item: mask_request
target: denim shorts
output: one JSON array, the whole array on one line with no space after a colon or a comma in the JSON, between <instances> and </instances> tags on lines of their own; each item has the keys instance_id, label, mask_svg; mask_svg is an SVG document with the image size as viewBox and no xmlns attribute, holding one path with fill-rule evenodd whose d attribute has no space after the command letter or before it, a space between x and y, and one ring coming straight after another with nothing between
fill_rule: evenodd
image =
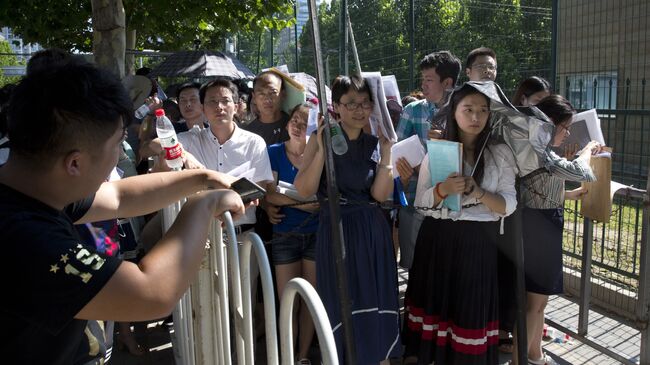
<instances>
[{"instance_id":1,"label":"denim shorts","mask_svg":"<svg viewBox=\"0 0 650 365\"><path fill-rule=\"evenodd\" d=\"M273 237L271 250L272 260L274 265L290 264L303 259L315 261L315 255L316 233L294 233L274 232Z\"/></svg>"}]
</instances>

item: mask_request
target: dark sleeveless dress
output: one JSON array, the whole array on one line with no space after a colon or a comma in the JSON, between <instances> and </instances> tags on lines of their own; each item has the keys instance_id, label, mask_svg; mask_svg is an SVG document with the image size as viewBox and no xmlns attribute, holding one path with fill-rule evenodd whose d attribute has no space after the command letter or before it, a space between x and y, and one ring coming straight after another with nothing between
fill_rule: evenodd
<instances>
[{"instance_id":1,"label":"dark sleeveless dress","mask_svg":"<svg viewBox=\"0 0 650 365\"><path fill-rule=\"evenodd\" d=\"M374 204L370 193L377 166L375 157L378 138L362 133L356 140L351 141L346 137L348 144L348 152L342 156L334 155L337 183L341 196L350 202L340 206L345 246L345 261L348 279L349 293L352 303L352 317L357 358L356 364L376 364L380 361L401 356L402 347L400 337L399 311L396 260L391 240L391 231L379 207ZM321 202L320 223L317 235L316 257L317 275L317 288L328 314L335 338L340 364L344 363L345 352L343 331L341 325L340 302L337 290L335 263L331 242L331 222L328 205L326 176L322 173L318 196Z\"/></svg>"}]
</instances>

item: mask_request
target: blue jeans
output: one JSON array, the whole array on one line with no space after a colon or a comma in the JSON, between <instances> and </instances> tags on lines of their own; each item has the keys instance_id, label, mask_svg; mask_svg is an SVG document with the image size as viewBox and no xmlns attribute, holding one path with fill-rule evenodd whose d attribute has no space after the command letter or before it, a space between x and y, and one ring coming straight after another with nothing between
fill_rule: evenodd
<instances>
[{"instance_id":1,"label":"blue jeans","mask_svg":"<svg viewBox=\"0 0 650 365\"><path fill-rule=\"evenodd\" d=\"M273 237L271 250L272 260L274 265L289 264L304 259L315 261L315 255L316 233L296 233L274 232Z\"/></svg>"}]
</instances>

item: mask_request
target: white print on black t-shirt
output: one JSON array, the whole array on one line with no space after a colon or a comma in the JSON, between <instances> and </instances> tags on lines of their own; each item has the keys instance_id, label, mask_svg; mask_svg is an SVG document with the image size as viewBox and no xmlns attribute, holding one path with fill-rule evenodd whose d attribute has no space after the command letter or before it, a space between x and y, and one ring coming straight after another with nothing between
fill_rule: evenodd
<instances>
[{"instance_id":1,"label":"white print on black t-shirt","mask_svg":"<svg viewBox=\"0 0 650 365\"><path fill-rule=\"evenodd\" d=\"M104 264L106 260L96 253L91 253L85 248L81 244L77 244L76 249L77 250L69 249L73 256L76 260L71 260L67 254L62 254L60 259L54 265L50 265L50 272L56 274L60 268L59 263L63 266L64 264L64 273L79 276L84 283L88 283L92 277L92 273L80 271L84 269L89 269L95 271L99 270Z\"/></svg>"}]
</instances>

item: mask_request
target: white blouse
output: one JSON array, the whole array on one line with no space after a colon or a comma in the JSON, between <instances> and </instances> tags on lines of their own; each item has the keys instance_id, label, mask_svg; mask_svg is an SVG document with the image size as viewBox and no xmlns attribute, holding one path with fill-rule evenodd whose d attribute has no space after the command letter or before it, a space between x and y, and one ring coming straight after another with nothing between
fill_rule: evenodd
<instances>
[{"instance_id":1,"label":"white blouse","mask_svg":"<svg viewBox=\"0 0 650 365\"><path fill-rule=\"evenodd\" d=\"M497 145L489 145L484 151L484 175L480 185L483 190L501 195L504 199L506 204L506 211L504 215L491 211L485 204L471 205L480 203L477 199L462 195L462 205L467 207L463 207L460 212L451 211L444 207L439 210L427 210L417 209L417 207L425 207L432 208L434 203L434 186L432 186L429 168L429 158L427 154L421 164L417 186L415 206L419 213L441 219L476 221L496 221L503 217L511 214L516 209L515 162L512 153L504 143Z\"/></svg>"}]
</instances>

